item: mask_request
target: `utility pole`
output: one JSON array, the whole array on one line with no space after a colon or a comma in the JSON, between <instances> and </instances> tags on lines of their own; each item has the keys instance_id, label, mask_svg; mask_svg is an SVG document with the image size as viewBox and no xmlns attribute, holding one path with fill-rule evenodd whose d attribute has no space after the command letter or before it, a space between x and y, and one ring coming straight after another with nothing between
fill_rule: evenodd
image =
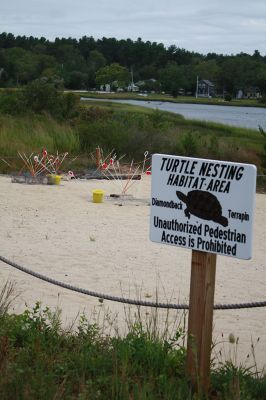
<instances>
[{"instance_id":1,"label":"utility pole","mask_svg":"<svg viewBox=\"0 0 266 400\"><path fill-rule=\"evenodd\" d=\"M133 78L133 68L131 65L131 91L133 92L134 81Z\"/></svg>"},{"instance_id":2,"label":"utility pole","mask_svg":"<svg viewBox=\"0 0 266 400\"><path fill-rule=\"evenodd\" d=\"M196 90L196 98L198 98L198 77L197 75L197 79Z\"/></svg>"}]
</instances>

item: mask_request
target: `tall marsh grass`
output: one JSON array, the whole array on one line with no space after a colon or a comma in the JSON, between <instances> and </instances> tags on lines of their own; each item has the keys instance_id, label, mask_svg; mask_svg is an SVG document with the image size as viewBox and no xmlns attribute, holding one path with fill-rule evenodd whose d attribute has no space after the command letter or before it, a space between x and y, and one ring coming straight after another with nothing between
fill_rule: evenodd
<instances>
[{"instance_id":1,"label":"tall marsh grass","mask_svg":"<svg viewBox=\"0 0 266 400\"><path fill-rule=\"evenodd\" d=\"M45 147L52 152L58 151L63 152L67 151L75 153L79 150L79 140L73 129L67 124L59 123L48 115L36 115L32 114L23 116L0 115L0 155L11 156L17 155L17 151L26 152L26 153L40 150L40 148Z\"/></svg>"},{"instance_id":2,"label":"tall marsh grass","mask_svg":"<svg viewBox=\"0 0 266 400\"><path fill-rule=\"evenodd\" d=\"M96 106L93 102L91 106L86 104L87 110L102 110L103 118L99 118L100 111L98 113L98 118L89 124L83 121L78 125L78 130L82 147L91 151L95 146L95 142L108 150L115 148L118 152L125 153L131 158L142 159L144 151L182 155L238 161L254 163L259 166L261 162L260 157L262 146L262 139L259 133L253 130L232 127L219 124L186 120L180 116L155 110L147 110L150 112L138 112L132 105L132 112L127 112L130 106L126 105L126 111L119 105L115 104L113 108L109 105L101 104Z\"/></svg>"},{"instance_id":3,"label":"tall marsh grass","mask_svg":"<svg viewBox=\"0 0 266 400\"><path fill-rule=\"evenodd\" d=\"M28 153L39 152L42 147L46 147L49 153L66 152L73 155L86 156L100 146L107 155L114 148L118 156L125 154L129 161L133 159L139 161L143 159L143 154L146 150L150 153L163 153L249 163L255 163L260 171L263 166L263 138L259 131L237 128L208 122L186 120L181 116L157 110L150 110L140 111L135 106L116 104L90 104L86 103L74 117L64 122L54 119L47 114L34 114L12 115L0 114L0 157L8 161L8 157L17 157L17 151ZM7 164L2 161L0 165L0 171L8 171ZM72 168L79 167L78 161Z\"/></svg>"}]
</instances>

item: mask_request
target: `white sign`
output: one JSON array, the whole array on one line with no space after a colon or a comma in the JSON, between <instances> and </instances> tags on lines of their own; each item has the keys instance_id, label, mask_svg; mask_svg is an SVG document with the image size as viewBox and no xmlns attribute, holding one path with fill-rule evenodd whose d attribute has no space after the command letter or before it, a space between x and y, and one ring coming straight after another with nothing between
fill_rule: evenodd
<instances>
[{"instance_id":1,"label":"white sign","mask_svg":"<svg viewBox=\"0 0 266 400\"><path fill-rule=\"evenodd\" d=\"M151 241L175 246L179 246L201 251L245 259L250 259L252 255L252 234L253 216L256 188L256 169L255 165L174 156L170 155L156 154L152 156L152 184L151 203L150 236Z\"/></svg>"}]
</instances>

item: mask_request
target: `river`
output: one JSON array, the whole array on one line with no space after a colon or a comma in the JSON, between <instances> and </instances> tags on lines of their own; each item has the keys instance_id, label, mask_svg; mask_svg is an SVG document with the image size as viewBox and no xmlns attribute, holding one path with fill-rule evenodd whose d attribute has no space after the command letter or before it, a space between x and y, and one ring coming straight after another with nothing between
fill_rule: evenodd
<instances>
[{"instance_id":1,"label":"river","mask_svg":"<svg viewBox=\"0 0 266 400\"><path fill-rule=\"evenodd\" d=\"M259 124L266 131L266 108L250 107L223 106L196 104L187 104L166 102L154 101L126 100L114 100L85 98L81 98L81 100L108 101L141 106L153 109L158 109L163 111L167 111L183 115L185 118L204 121L210 121L228 125L246 128L258 129Z\"/></svg>"}]
</instances>

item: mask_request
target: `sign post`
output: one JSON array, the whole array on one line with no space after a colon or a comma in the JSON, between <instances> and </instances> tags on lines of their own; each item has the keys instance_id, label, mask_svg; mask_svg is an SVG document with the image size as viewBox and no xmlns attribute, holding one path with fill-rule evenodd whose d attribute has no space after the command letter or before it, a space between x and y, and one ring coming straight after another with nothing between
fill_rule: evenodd
<instances>
[{"instance_id":1,"label":"sign post","mask_svg":"<svg viewBox=\"0 0 266 400\"><path fill-rule=\"evenodd\" d=\"M253 216L256 187L256 167L253 165L159 154L155 154L152 158L152 184L150 230L150 239L158 243L188 248L192 251L189 315L188 326L188 343L186 369L197 391L208 392L209 386L214 296L215 288L216 256L221 255L244 259L250 259L252 254L252 234Z\"/></svg>"},{"instance_id":2,"label":"sign post","mask_svg":"<svg viewBox=\"0 0 266 400\"><path fill-rule=\"evenodd\" d=\"M203 390L207 394L209 387L210 365L212 338L213 312L214 299L216 264L216 254L201 252L193 250L192 253L191 274L190 291L187 350L186 371L197 391Z\"/></svg>"}]
</instances>

